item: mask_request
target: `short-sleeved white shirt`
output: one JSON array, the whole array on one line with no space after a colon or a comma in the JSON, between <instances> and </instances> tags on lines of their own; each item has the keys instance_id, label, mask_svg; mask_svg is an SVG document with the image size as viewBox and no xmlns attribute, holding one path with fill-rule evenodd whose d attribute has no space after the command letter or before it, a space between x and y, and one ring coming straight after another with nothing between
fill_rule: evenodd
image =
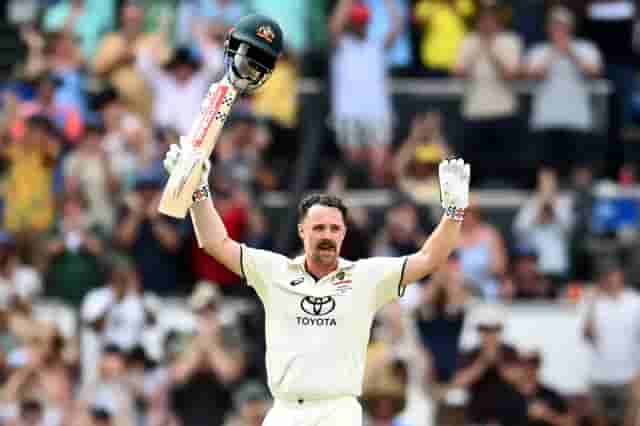
<instances>
[{"instance_id":1,"label":"short-sleeved white shirt","mask_svg":"<svg viewBox=\"0 0 640 426\"><path fill-rule=\"evenodd\" d=\"M337 270L317 281L305 270L303 257L292 260L284 256L268 251L253 249L242 245L241 258L242 272L249 286L254 287L264 306L266 319L266 364L270 389L275 398L291 400L303 399L308 400L329 399L348 395L357 396L361 394L367 347L373 318L379 308L402 295L404 289L401 284L407 258L376 257L352 262L340 258Z\"/></svg>"}]
</instances>

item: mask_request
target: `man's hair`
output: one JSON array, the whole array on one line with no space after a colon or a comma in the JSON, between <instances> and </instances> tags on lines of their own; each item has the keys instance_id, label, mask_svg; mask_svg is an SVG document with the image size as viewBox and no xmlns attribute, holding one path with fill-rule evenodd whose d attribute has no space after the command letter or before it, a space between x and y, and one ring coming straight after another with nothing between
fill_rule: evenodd
<instances>
[{"instance_id":1,"label":"man's hair","mask_svg":"<svg viewBox=\"0 0 640 426\"><path fill-rule=\"evenodd\" d=\"M298 208L299 218L299 222L302 222L306 216L309 209L315 205L319 205L336 208L342 213L343 219L346 223L348 210L342 199L336 196L327 194L310 194L301 200Z\"/></svg>"}]
</instances>

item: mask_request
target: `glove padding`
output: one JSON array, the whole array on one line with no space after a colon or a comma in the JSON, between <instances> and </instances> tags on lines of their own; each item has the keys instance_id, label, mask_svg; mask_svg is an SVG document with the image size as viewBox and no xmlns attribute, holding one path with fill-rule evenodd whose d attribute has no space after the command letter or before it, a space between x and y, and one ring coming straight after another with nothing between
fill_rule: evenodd
<instances>
[{"instance_id":1,"label":"glove padding","mask_svg":"<svg viewBox=\"0 0 640 426\"><path fill-rule=\"evenodd\" d=\"M466 209L469 204L470 166L461 159L450 159L441 161L439 168L439 178L441 201L441 205L445 210L449 208L458 209Z\"/></svg>"},{"instance_id":2,"label":"glove padding","mask_svg":"<svg viewBox=\"0 0 640 426\"><path fill-rule=\"evenodd\" d=\"M193 166L202 163L203 173L202 171L199 187L208 185L211 166L210 160L204 156L204 153L187 142L185 136L180 136L180 144L171 144L169 150L166 154L163 163L165 170L171 175L181 161L186 160L184 163L190 171ZM182 171L186 173L188 171Z\"/></svg>"}]
</instances>

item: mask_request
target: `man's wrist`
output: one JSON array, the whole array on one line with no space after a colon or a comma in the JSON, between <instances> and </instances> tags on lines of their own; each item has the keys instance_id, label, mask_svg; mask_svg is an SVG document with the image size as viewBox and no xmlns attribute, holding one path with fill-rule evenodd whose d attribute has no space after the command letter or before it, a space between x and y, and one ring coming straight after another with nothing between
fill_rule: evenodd
<instances>
[{"instance_id":1,"label":"man's wrist","mask_svg":"<svg viewBox=\"0 0 640 426\"><path fill-rule=\"evenodd\" d=\"M455 221L462 222L464 218L465 210L466 209L461 208L457 208L454 206L449 206L444 209L444 215L449 218Z\"/></svg>"},{"instance_id":2,"label":"man's wrist","mask_svg":"<svg viewBox=\"0 0 640 426\"><path fill-rule=\"evenodd\" d=\"M193 193L192 199L193 203L196 203L210 198L210 191L208 185L203 185Z\"/></svg>"}]
</instances>

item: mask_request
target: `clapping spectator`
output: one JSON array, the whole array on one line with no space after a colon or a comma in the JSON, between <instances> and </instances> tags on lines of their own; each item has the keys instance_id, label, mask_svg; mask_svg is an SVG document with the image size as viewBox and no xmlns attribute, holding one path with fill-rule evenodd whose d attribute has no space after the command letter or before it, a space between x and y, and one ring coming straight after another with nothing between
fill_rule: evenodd
<instances>
[{"instance_id":1,"label":"clapping spectator","mask_svg":"<svg viewBox=\"0 0 640 426\"><path fill-rule=\"evenodd\" d=\"M392 45L402 29L402 24L392 2L388 0L386 4L390 11L392 24L384 38L373 38L368 31L370 16L370 10L365 4L351 0L342 0L337 4L329 22L329 30L334 50L331 60L332 102L332 113L338 142L347 160L352 166L367 167L371 178L376 185L386 185L388 177L389 147L392 131L390 98L387 89L387 74L385 51Z\"/></svg>"},{"instance_id":2,"label":"clapping spectator","mask_svg":"<svg viewBox=\"0 0 640 426\"><path fill-rule=\"evenodd\" d=\"M84 200L71 196L63 200L62 211L62 216L57 225L51 232L44 244L44 257L46 288L45 292L47 296L60 299L64 303L79 307L86 293L102 283L101 260L105 247L103 236L94 224L90 223L88 214Z\"/></svg>"},{"instance_id":3,"label":"clapping spectator","mask_svg":"<svg viewBox=\"0 0 640 426\"><path fill-rule=\"evenodd\" d=\"M461 270L458 256L456 252L450 257L445 267L440 270L427 282L422 287L422 296L414 312L414 323L420 343L420 354L425 366L425 374L423 385L436 405L435 412L436 424L444 424L446 420L447 410L445 399L449 383L456 371L457 367L456 363L464 322L473 299Z\"/></svg>"},{"instance_id":4,"label":"clapping spectator","mask_svg":"<svg viewBox=\"0 0 640 426\"><path fill-rule=\"evenodd\" d=\"M588 302L586 321L584 327L584 336L593 348L593 356L591 372L591 382L593 394L600 414L606 417L609 424L620 425L625 417L625 412L631 400L631 383L639 375L639 365L636 357L637 345L637 337L640 330L640 298L637 292L625 286L625 278L619 264L607 262L600 267L597 286Z\"/></svg>"},{"instance_id":5,"label":"clapping spectator","mask_svg":"<svg viewBox=\"0 0 640 426\"><path fill-rule=\"evenodd\" d=\"M419 114L414 117L409 135L400 147L393 160L393 172L397 183L401 190L409 195L417 202L430 202L439 200L438 164L450 153L441 131L441 115L436 112L429 112L424 114Z\"/></svg>"},{"instance_id":6,"label":"clapping spectator","mask_svg":"<svg viewBox=\"0 0 640 426\"><path fill-rule=\"evenodd\" d=\"M570 10L562 6L551 9L548 20L548 42L536 45L528 55L526 71L529 77L540 81L535 91L531 127L538 135L542 164L553 169L561 175L567 176L572 166L581 166L594 163L602 158L602 152L595 151L593 142L594 120L588 83L601 74L602 64L599 51L591 42L574 38L575 18ZM571 108L566 108L564 102L568 99L572 100ZM580 151L580 157L571 154Z\"/></svg>"},{"instance_id":7,"label":"clapping spectator","mask_svg":"<svg viewBox=\"0 0 640 426\"><path fill-rule=\"evenodd\" d=\"M176 286L179 282L179 265L175 257L182 245L184 234L184 227L176 220L160 214L157 210L162 192L162 179L156 175L138 175L133 191L126 195L125 203L120 213L118 223L114 237L116 245L127 252L134 260L139 269L143 289L163 296L177 292Z\"/></svg>"},{"instance_id":8,"label":"clapping spectator","mask_svg":"<svg viewBox=\"0 0 640 426\"><path fill-rule=\"evenodd\" d=\"M476 424L515 424L522 419L525 403L524 398L519 395L516 386L520 377L520 368L517 350L512 346L504 342L501 334L504 326L504 315L497 307L490 306L480 308L476 324L480 337L480 345L461 353L458 363L458 370L452 380L451 385L457 388L463 388L467 390L469 397L466 408L466 421Z\"/></svg>"},{"instance_id":9,"label":"clapping spectator","mask_svg":"<svg viewBox=\"0 0 640 426\"><path fill-rule=\"evenodd\" d=\"M569 409L568 401L556 391L550 387L543 384L540 380L540 370L542 367L543 359L541 351L536 348L528 349L520 350L520 361L523 365L524 369L523 379L519 386L519 391L527 399L527 419L524 425L531 426L563 426L574 425L574 419L572 414Z\"/></svg>"},{"instance_id":10,"label":"clapping spectator","mask_svg":"<svg viewBox=\"0 0 640 426\"><path fill-rule=\"evenodd\" d=\"M206 424L221 424L232 408L232 386L241 378L245 368L245 360L240 341L233 327L224 327L220 319L221 295L209 282L197 286L189 300L190 306L197 318L197 329L190 345L180 358L173 363L171 375L174 386L171 393L172 406L177 416L183 424L193 425ZM216 401L215 405L210 404L212 400Z\"/></svg>"},{"instance_id":11,"label":"clapping spectator","mask_svg":"<svg viewBox=\"0 0 640 426\"><path fill-rule=\"evenodd\" d=\"M420 53L421 63L428 76L439 77L449 76L456 62L461 44L468 30L467 25L475 10L475 6L473 0L418 0L415 5L414 20L416 24L420 26L421 37L420 46Z\"/></svg>"},{"instance_id":12,"label":"clapping spectator","mask_svg":"<svg viewBox=\"0 0 640 426\"><path fill-rule=\"evenodd\" d=\"M539 255L539 271L549 278L557 285L563 284L567 277L569 270L569 247L572 228L575 221L570 199L559 194L557 186L557 179L554 172L542 170L539 175L538 187L536 192L520 209L514 222L514 232L521 244L530 245Z\"/></svg>"},{"instance_id":13,"label":"clapping spectator","mask_svg":"<svg viewBox=\"0 0 640 426\"><path fill-rule=\"evenodd\" d=\"M454 75L466 79L467 86L463 100L462 115L464 119L464 143L462 147L462 155L474 165L474 174L476 182L486 184L491 177L499 179L513 179L518 158L513 158L508 161L496 161L505 152L518 152L519 147L513 143L518 140L518 128L516 116L519 110L518 97L512 83L520 74L521 41L517 35L504 29L504 20L505 8L496 0L482 0L476 18L475 30L464 38L454 69Z\"/></svg>"}]
</instances>

